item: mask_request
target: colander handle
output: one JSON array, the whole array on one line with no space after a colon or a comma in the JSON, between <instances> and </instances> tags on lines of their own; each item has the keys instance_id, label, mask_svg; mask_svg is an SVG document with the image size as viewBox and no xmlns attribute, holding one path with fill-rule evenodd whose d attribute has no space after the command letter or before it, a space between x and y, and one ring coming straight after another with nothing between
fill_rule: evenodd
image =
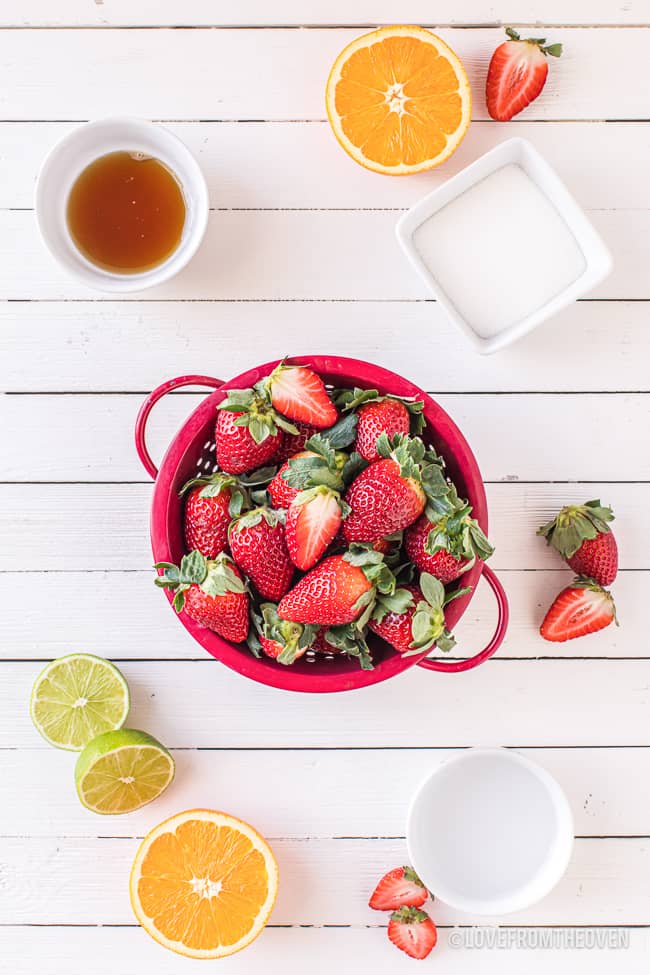
<instances>
[{"instance_id":1,"label":"colander handle","mask_svg":"<svg viewBox=\"0 0 650 975\"><path fill-rule=\"evenodd\" d=\"M151 457L146 444L145 432L149 414L156 403L169 392L182 387L195 385L218 389L223 385L223 381L215 378L199 375L188 375L171 379L154 389L144 401L137 416L135 427L135 444L138 455L147 473L155 480L158 474L158 470Z\"/></svg>"},{"instance_id":2,"label":"colander handle","mask_svg":"<svg viewBox=\"0 0 650 975\"><path fill-rule=\"evenodd\" d=\"M431 670L454 673L468 670L477 666L494 654L504 640L508 626L509 618L509 607L505 591L501 583L492 570L484 563L482 574L491 587L497 601L498 617L495 631L488 645L480 652L470 658L460 661L447 662L436 659L426 658L418 662L419 666Z\"/></svg>"}]
</instances>

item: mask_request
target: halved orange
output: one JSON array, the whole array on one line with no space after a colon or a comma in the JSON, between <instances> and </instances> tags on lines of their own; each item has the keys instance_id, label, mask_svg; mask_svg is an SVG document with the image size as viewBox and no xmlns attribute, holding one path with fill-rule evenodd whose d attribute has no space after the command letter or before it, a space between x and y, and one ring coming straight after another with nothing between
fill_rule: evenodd
<instances>
[{"instance_id":1,"label":"halved orange","mask_svg":"<svg viewBox=\"0 0 650 975\"><path fill-rule=\"evenodd\" d=\"M162 945L185 956L204 959L218 958L235 953L248 945L261 933L272 911L278 888L278 867L269 845L250 825L221 812L202 809L195 809L180 813L157 826L144 839L137 852L131 872L130 885L131 903L137 919L150 936Z\"/></svg>"},{"instance_id":2,"label":"halved orange","mask_svg":"<svg viewBox=\"0 0 650 975\"><path fill-rule=\"evenodd\" d=\"M435 34L417 26L393 26L379 29L356 39L343 50L334 63L327 82L326 104L329 121L340 144L353 159L367 168L385 174L402 175L415 173L438 166L453 153L464 137L471 117L471 91L465 69L456 54Z\"/></svg>"}]
</instances>

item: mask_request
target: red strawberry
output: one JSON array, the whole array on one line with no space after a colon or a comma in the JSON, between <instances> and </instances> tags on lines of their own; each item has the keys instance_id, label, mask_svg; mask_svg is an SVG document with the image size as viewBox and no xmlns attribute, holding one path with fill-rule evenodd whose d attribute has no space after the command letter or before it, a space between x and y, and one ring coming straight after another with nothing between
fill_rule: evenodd
<instances>
[{"instance_id":1,"label":"red strawberry","mask_svg":"<svg viewBox=\"0 0 650 975\"><path fill-rule=\"evenodd\" d=\"M437 941L437 931L435 925L426 912L414 907L402 907L391 915L388 927L388 937L391 942L410 957L421 960L427 957L435 946Z\"/></svg>"},{"instance_id":2,"label":"red strawberry","mask_svg":"<svg viewBox=\"0 0 650 975\"><path fill-rule=\"evenodd\" d=\"M434 495L446 509L449 505L446 499L450 489L442 473L442 462L431 449L427 449L420 438L403 437L398 434L392 441L383 433L377 441L377 448L383 459L372 463L354 479L344 498L353 510L344 523L344 532L348 541L373 541L401 530L416 521L425 507L427 496Z\"/></svg>"},{"instance_id":3,"label":"red strawberry","mask_svg":"<svg viewBox=\"0 0 650 975\"><path fill-rule=\"evenodd\" d=\"M581 506L570 505L562 508L557 517L540 528L536 534L544 536L573 570L578 575L589 577L602 586L609 586L615 580L618 569L618 553L616 541L608 523L615 518L610 507L601 506L600 500L592 500Z\"/></svg>"},{"instance_id":4,"label":"red strawberry","mask_svg":"<svg viewBox=\"0 0 650 975\"><path fill-rule=\"evenodd\" d=\"M275 508L288 507L301 491L321 485L326 486L337 492L343 488L342 471L348 458L342 451L336 451L322 435L316 433L307 443L308 449L292 456L279 470L267 488Z\"/></svg>"},{"instance_id":5,"label":"red strawberry","mask_svg":"<svg viewBox=\"0 0 650 975\"><path fill-rule=\"evenodd\" d=\"M494 120L507 121L527 107L541 92L546 81L548 70L547 54L558 58L562 52L562 44L545 45L545 39L534 38L522 40L517 32L510 28L505 28L509 39L498 47L492 55L486 81L486 101L489 114Z\"/></svg>"},{"instance_id":6,"label":"red strawberry","mask_svg":"<svg viewBox=\"0 0 650 975\"><path fill-rule=\"evenodd\" d=\"M309 570L318 562L336 536L342 523L343 511L349 510L338 493L327 487L319 486L300 492L292 502L287 512L286 525L286 536L289 553L294 564L303 571Z\"/></svg>"},{"instance_id":7,"label":"red strawberry","mask_svg":"<svg viewBox=\"0 0 650 975\"><path fill-rule=\"evenodd\" d=\"M285 434L283 442L273 459L275 463L282 464L291 457L303 451L306 443L319 430L314 426L296 422L295 425L298 430L298 434Z\"/></svg>"},{"instance_id":8,"label":"red strawberry","mask_svg":"<svg viewBox=\"0 0 650 975\"><path fill-rule=\"evenodd\" d=\"M257 649L255 639L259 641L260 648L266 655L284 665L289 665L304 655L311 646L317 634L318 627L282 620L277 613L277 606L272 603L263 603L260 607L260 615L253 614L256 633L250 632L249 637L249 645L255 653Z\"/></svg>"},{"instance_id":9,"label":"red strawberry","mask_svg":"<svg viewBox=\"0 0 650 975\"><path fill-rule=\"evenodd\" d=\"M300 492L299 488L290 486L284 478L284 474L290 469L289 460L287 460L279 469L267 487L267 490L274 508L288 508L291 503ZM313 456L311 452L307 451L303 451L293 456L296 459Z\"/></svg>"},{"instance_id":10,"label":"red strawberry","mask_svg":"<svg viewBox=\"0 0 650 975\"><path fill-rule=\"evenodd\" d=\"M268 508L257 508L232 521L229 532L229 544L233 558L237 564L250 578L260 595L265 599L280 600L289 589L294 571L287 546L284 527L275 512Z\"/></svg>"},{"instance_id":11,"label":"red strawberry","mask_svg":"<svg viewBox=\"0 0 650 975\"><path fill-rule=\"evenodd\" d=\"M370 898L369 905L372 909L382 911L395 911L402 907L421 907L427 899L428 893L422 882L411 866L404 866L393 869L382 877Z\"/></svg>"},{"instance_id":12,"label":"red strawberry","mask_svg":"<svg viewBox=\"0 0 650 975\"><path fill-rule=\"evenodd\" d=\"M378 460L380 456L376 446L377 440L382 433L386 433L391 439L395 434L409 435L410 429L410 415L405 405L399 400L388 398L365 404L359 408L355 449L362 457L370 462Z\"/></svg>"},{"instance_id":13,"label":"red strawberry","mask_svg":"<svg viewBox=\"0 0 650 975\"><path fill-rule=\"evenodd\" d=\"M377 590L387 593L395 591L395 578L384 563L381 553L359 548L359 550L349 551L344 555L329 556L306 574L280 602L278 613L283 619L331 627L351 623L366 615L375 599Z\"/></svg>"},{"instance_id":14,"label":"red strawberry","mask_svg":"<svg viewBox=\"0 0 650 975\"><path fill-rule=\"evenodd\" d=\"M327 637L328 629L325 627L321 627L318 631L312 646L313 651L317 653L337 655L343 651L338 647L331 643Z\"/></svg>"},{"instance_id":15,"label":"red strawberry","mask_svg":"<svg viewBox=\"0 0 650 975\"><path fill-rule=\"evenodd\" d=\"M438 517L432 513L433 521L426 513L407 529L404 537L405 549L409 559L423 572L428 572L445 584L449 584L474 565L477 558L484 561L492 555L494 550L475 519L471 518L471 506L457 498L455 489L451 488L448 498L453 502L453 511Z\"/></svg>"},{"instance_id":16,"label":"red strawberry","mask_svg":"<svg viewBox=\"0 0 650 975\"><path fill-rule=\"evenodd\" d=\"M210 477L201 477L190 480L182 489L181 494L187 493L184 516L184 535L187 551L198 550L207 558L212 559L227 548L228 527L233 516L239 513L245 500L245 492L235 478L218 473Z\"/></svg>"},{"instance_id":17,"label":"red strawberry","mask_svg":"<svg viewBox=\"0 0 650 975\"><path fill-rule=\"evenodd\" d=\"M224 472L238 474L253 470L270 461L282 442L284 434L280 429L258 442L252 437L249 426L238 425L238 421L247 415L245 413L223 412L218 413L215 434L217 464Z\"/></svg>"},{"instance_id":18,"label":"red strawberry","mask_svg":"<svg viewBox=\"0 0 650 975\"><path fill-rule=\"evenodd\" d=\"M337 410L329 396L323 382L317 374L307 367L286 365L282 362L264 382L272 403L276 410L290 419L322 429L332 426L338 419Z\"/></svg>"},{"instance_id":19,"label":"red strawberry","mask_svg":"<svg viewBox=\"0 0 650 975\"><path fill-rule=\"evenodd\" d=\"M598 631L617 621L614 601L610 593L590 579L577 578L572 585L565 588L556 598L547 613L540 628L540 632L543 638L552 642L563 642Z\"/></svg>"},{"instance_id":20,"label":"red strawberry","mask_svg":"<svg viewBox=\"0 0 650 975\"><path fill-rule=\"evenodd\" d=\"M373 631L404 656L421 653L435 646L447 653L455 644L455 638L445 629L444 604L449 600L440 581L426 572L420 577L420 586L409 585L398 588L394 594L379 595L368 625Z\"/></svg>"},{"instance_id":21,"label":"red strawberry","mask_svg":"<svg viewBox=\"0 0 650 975\"><path fill-rule=\"evenodd\" d=\"M197 550L184 556L179 567L169 563L158 563L156 567L165 571L155 579L156 585L173 590L176 594L172 604L178 613L184 610L192 619L234 643L239 643L246 639L249 627L249 597L240 572L230 558L222 553L214 560L208 560Z\"/></svg>"}]
</instances>

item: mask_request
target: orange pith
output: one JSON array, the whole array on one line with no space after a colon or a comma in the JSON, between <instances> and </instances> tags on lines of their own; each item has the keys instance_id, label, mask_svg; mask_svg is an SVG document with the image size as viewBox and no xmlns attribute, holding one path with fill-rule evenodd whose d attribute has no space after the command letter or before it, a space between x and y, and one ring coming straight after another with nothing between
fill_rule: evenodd
<instances>
[{"instance_id":1,"label":"orange pith","mask_svg":"<svg viewBox=\"0 0 650 975\"><path fill-rule=\"evenodd\" d=\"M137 919L153 938L174 951L196 958L215 958L231 954L246 946L261 932L271 912L277 891L277 866L271 850L261 836L245 823L224 814L207 810L190 810L162 823L145 838L136 856L131 875L131 900Z\"/></svg>"},{"instance_id":2,"label":"orange pith","mask_svg":"<svg viewBox=\"0 0 650 975\"><path fill-rule=\"evenodd\" d=\"M464 137L471 116L471 97L469 83L461 62L451 49L437 36L419 27L386 27L355 40L338 56L328 79L326 97L328 116L336 137L344 149L359 163L378 172L401 175L429 169L448 158Z\"/></svg>"}]
</instances>

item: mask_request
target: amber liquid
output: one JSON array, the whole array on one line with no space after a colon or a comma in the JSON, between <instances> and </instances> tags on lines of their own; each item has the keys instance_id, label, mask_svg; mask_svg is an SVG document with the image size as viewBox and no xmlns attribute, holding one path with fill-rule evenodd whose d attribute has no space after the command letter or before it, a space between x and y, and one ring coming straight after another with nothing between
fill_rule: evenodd
<instances>
[{"instance_id":1,"label":"amber liquid","mask_svg":"<svg viewBox=\"0 0 650 975\"><path fill-rule=\"evenodd\" d=\"M164 262L176 249L180 243L186 216L186 208L182 190L174 174L159 160L136 153L121 151L102 156L89 165L80 175L72 187L67 204L67 221L70 233L77 247L90 262L102 268L116 273L133 274L154 268Z\"/></svg>"}]
</instances>

